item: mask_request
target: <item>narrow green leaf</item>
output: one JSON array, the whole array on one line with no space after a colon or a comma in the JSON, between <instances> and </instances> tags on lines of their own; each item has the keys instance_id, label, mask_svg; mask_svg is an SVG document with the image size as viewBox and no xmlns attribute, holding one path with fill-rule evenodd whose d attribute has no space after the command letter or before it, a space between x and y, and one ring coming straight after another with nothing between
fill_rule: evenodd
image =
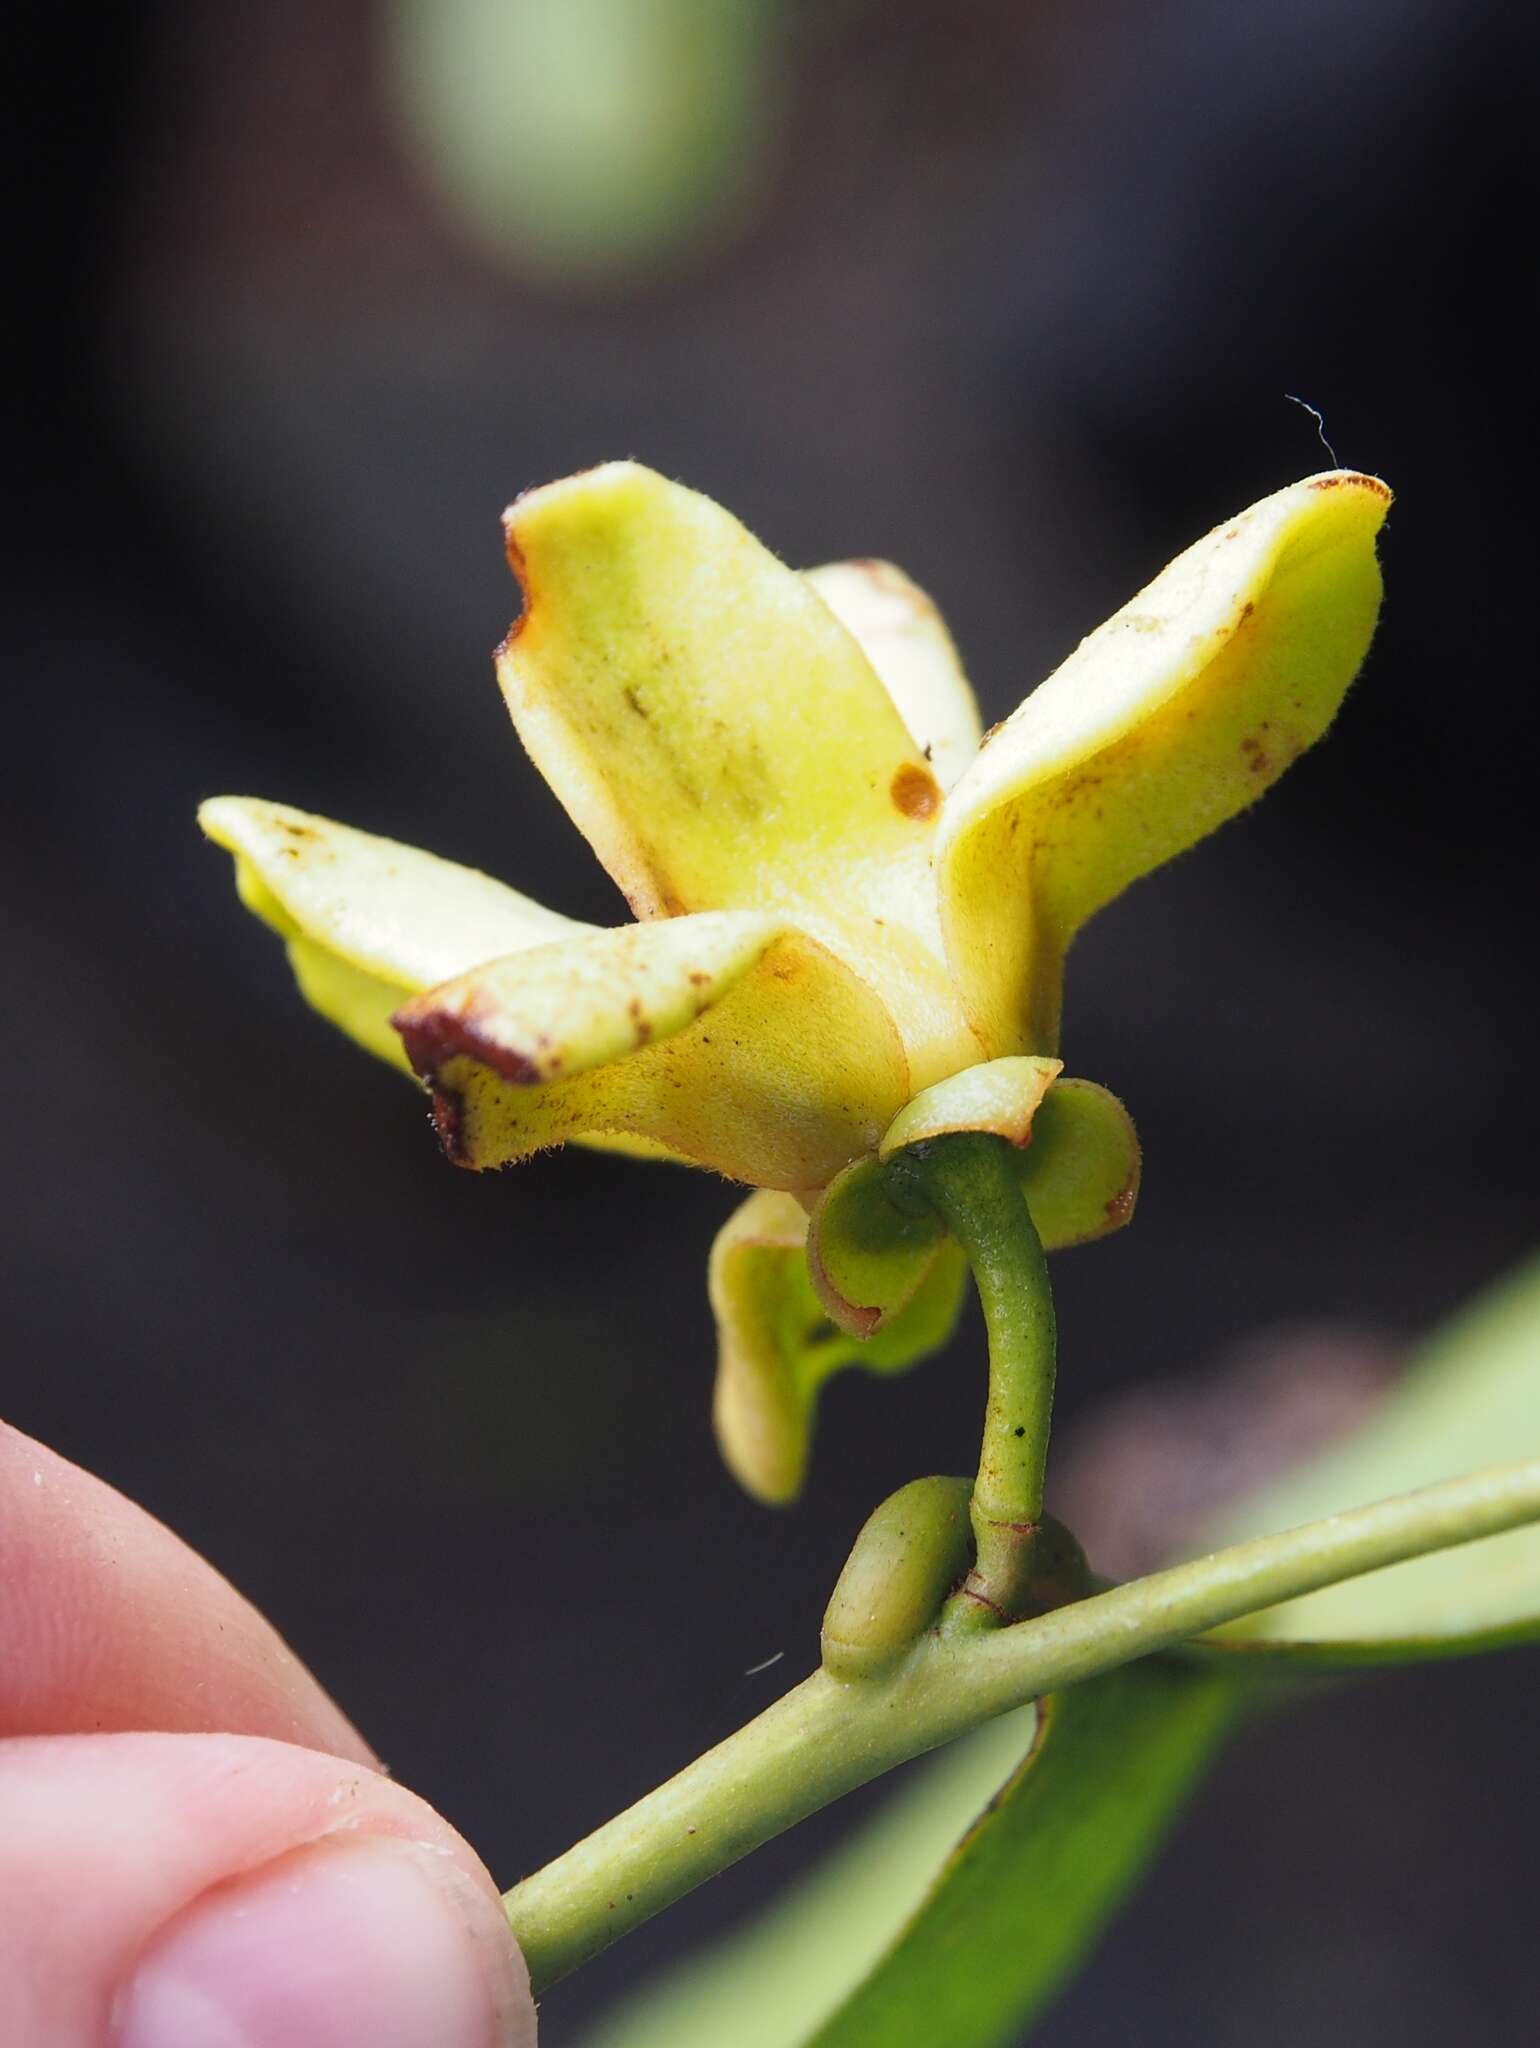
<instances>
[{"instance_id":1,"label":"narrow green leaf","mask_svg":"<svg viewBox=\"0 0 1540 2048\"><path fill-rule=\"evenodd\" d=\"M1045 1701L1032 1750L944 1863L923 1903L876 1969L813 2038L818 2048L1006 2048L1062 1985L1123 1899L1155 1850L1230 1717L1234 1690L1216 1675L1145 1659Z\"/></svg>"},{"instance_id":2,"label":"narrow green leaf","mask_svg":"<svg viewBox=\"0 0 1540 2048\"><path fill-rule=\"evenodd\" d=\"M1479 1468L1540 1453L1540 1260L1535 1260L1483 1296L1430 1339L1398 1387L1362 1426L1330 1451L1229 1512L1205 1537L1205 1547L1286 1529L1321 1516ZM1268 1655L1323 1665L1355 1665L1459 1654L1540 1636L1540 1526L1516 1531L1355 1578L1229 1625L1206 1642L1249 1665Z\"/></svg>"}]
</instances>

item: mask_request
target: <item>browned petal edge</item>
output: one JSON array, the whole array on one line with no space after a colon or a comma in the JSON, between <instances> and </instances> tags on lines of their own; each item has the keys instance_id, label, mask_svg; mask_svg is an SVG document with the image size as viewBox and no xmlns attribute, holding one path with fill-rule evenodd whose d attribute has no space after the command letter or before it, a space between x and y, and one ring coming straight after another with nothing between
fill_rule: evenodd
<instances>
[{"instance_id":1,"label":"browned petal edge","mask_svg":"<svg viewBox=\"0 0 1540 2048\"><path fill-rule=\"evenodd\" d=\"M519 1085L537 1085L544 1077L537 1066L523 1054L494 1040L476 1024L473 1012L461 1013L440 1007L420 1008L414 1002L396 1010L390 1021L402 1039L411 1067L432 1090L432 1120L444 1156L456 1165L468 1165L463 1095L440 1080L442 1070L453 1057L467 1057Z\"/></svg>"},{"instance_id":2,"label":"browned petal edge","mask_svg":"<svg viewBox=\"0 0 1540 2048\"><path fill-rule=\"evenodd\" d=\"M526 624L533 610L534 598L525 556L514 532L520 505L539 490L551 488L551 482L569 482L608 465L600 462L571 473L565 477L543 484L524 487L504 510L502 517L505 557L519 585L523 601L522 610L494 651L494 659L501 659L511 648Z\"/></svg>"},{"instance_id":3,"label":"browned petal edge","mask_svg":"<svg viewBox=\"0 0 1540 2048\"><path fill-rule=\"evenodd\" d=\"M881 558L859 557L851 559L849 566L862 572L874 586L903 600L917 613L939 616L938 608L932 598L895 565Z\"/></svg>"},{"instance_id":4,"label":"browned petal edge","mask_svg":"<svg viewBox=\"0 0 1540 2048\"><path fill-rule=\"evenodd\" d=\"M424 1080L434 1082L445 1063L460 1055L490 1068L503 1078L520 1085L534 1085L546 1078L537 1065L521 1052L496 1040L480 1027L472 1010L461 1012L440 1007L420 1008L410 1003L395 1012L390 1021L400 1035L414 1071Z\"/></svg>"},{"instance_id":5,"label":"browned petal edge","mask_svg":"<svg viewBox=\"0 0 1540 2048\"><path fill-rule=\"evenodd\" d=\"M848 1334L864 1339L874 1334L882 1321L881 1308L850 1303L831 1281L819 1251L819 1219L816 1211L811 1219L806 1244L806 1256L815 1291L835 1322ZM841 1312L833 1313L836 1302Z\"/></svg>"},{"instance_id":6,"label":"browned petal edge","mask_svg":"<svg viewBox=\"0 0 1540 2048\"><path fill-rule=\"evenodd\" d=\"M520 589L522 600L522 610L509 627L504 637L494 649L494 661L501 661L511 650L526 624L533 606L533 601L525 557L515 536L514 525L519 505L529 493L528 489L520 493L502 515L505 556Z\"/></svg>"},{"instance_id":7,"label":"browned petal edge","mask_svg":"<svg viewBox=\"0 0 1540 2048\"><path fill-rule=\"evenodd\" d=\"M1381 480L1360 471L1325 475L1312 480L1309 487L1314 490L1323 491L1350 486L1365 488L1389 503L1393 501L1393 491Z\"/></svg>"},{"instance_id":8,"label":"browned petal edge","mask_svg":"<svg viewBox=\"0 0 1540 2048\"><path fill-rule=\"evenodd\" d=\"M468 1166L469 1158L464 1129L464 1101L459 1093L442 1086L434 1086L431 1097L431 1121L443 1154L449 1162L458 1166Z\"/></svg>"}]
</instances>

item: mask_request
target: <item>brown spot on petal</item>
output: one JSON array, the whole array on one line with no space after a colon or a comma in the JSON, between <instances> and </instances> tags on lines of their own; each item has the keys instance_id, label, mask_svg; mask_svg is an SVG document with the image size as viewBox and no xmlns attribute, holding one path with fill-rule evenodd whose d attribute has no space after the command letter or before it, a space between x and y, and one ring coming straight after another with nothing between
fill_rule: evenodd
<instances>
[{"instance_id":1,"label":"brown spot on petal","mask_svg":"<svg viewBox=\"0 0 1540 2048\"><path fill-rule=\"evenodd\" d=\"M890 796L896 808L907 817L918 820L929 818L939 809L941 793L934 777L928 768L918 763L906 763L897 770L890 786Z\"/></svg>"},{"instance_id":2,"label":"brown spot on petal","mask_svg":"<svg viewBox=\"0 0 1540 2048\"><path fill-rule=\"evenodd\" d=\"M503 1078L520 1085L534 1085L544 1079L538 1065L523 1053L499 1042L479 1027L473 1012L458 1013L447 1009L418 1010L409 1005L397 1011L390 1021L400 1035L414 1071L425 1080L433 1081L452 1057L466 1057L493 1070Z\"/></svg>"}]
</instances>

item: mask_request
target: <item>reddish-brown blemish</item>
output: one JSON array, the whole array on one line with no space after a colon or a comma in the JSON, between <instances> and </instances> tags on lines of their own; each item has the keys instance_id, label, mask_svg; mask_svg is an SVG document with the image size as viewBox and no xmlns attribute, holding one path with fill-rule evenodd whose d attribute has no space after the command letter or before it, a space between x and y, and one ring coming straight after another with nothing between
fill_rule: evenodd
<instances>
[{"instance_id":1,"label":"reddish-brown blemish","mask_svg":"<svg viewBox=\"0 0 1540 2048\"><path fill-rule=\"evenodd\" d=\"M492 1038L478 1025L474 1014L435 1008L420 1012L409 1006L397 1011L390 1021L399 1033L414 1071L425 1080L434 1081L444 1065L455 1056L466 1057L519 1085L534 1085L543 1078L539 1067L527 1055Z\"/></svg>"},{"instance_id":2,"label":"reddish-brown blemish","mask_svg":"<svg viewBox=\"0 0 1540 2048\"><path fill-rule=\"evenodd\" d=\"M699 969L689 971L688 978L691 985L697 987L702 987L708 984L711 978L707 972Z\"/></svg>"},{"instance_id":3,"label":"reddish-brown blemish","mask_svg":"<svg viewBox=\"0 0 1540 2048\"><path fill-rule=\"evenodd\" d=\"M437 1138L445 1157L452 1163L461 1166L468 1164L467 1151L463 1127L463 1098L455 1092L444 1088L435 1088L432 1095L431 1116Z\"/></svg>"},{"instance_id":4,"label":"reddish-brown blemish","mask_svg":"<svg viewBox=\"0 0 1540 2048\"><path fill-rule=\"evenodd\" d=\"M959 1589L962 1594L987 1609L997 1617L1002 1624L1007 1624L1011 1618L1002 1606L979 1590L971 1573Z\"/></svg>"},{"instance_id":5,"label":"reddish-brown blemish","mask_svg":"<svg viewBox=\"0 0 1540 2048\"><path fill-rule=\"evenodd\" d=\"M1134 1209L1137 1189L1135 1183L1131 1182L1109 1197L1104 1206L1110 1228L1117 1228L1126 1224Z\"/></svg>"},{"instance_id":6,"label":"reddish-brown blemish","mask_svg":"<svg viewBox=\"0 0 1540 2048\"><path fill-rule=\"evenodd\" d=\"M523 603L522 610L494 651L494 659L500 660L509 653L527 623L533 608L533 597L523 552L515 536L514 523L519 504L528 493L522 493L503 514L503 528L506 559L520 587Z\"/></svg>"},{"instance_id":7,"label":"reddish-brown blemish","mask_svg":"<svg viewBox=\"0 0 1540 2048\"><path fill-rule=\"evenodd\" d=\"M806 1258L818 1292L826 1302L831 1298L839 1302L841 1310L840 1323L859 1337L870 1337L877 1329L883 1316L880 1307L852 1303L832 1284L822 1257L818 1230L809 1230L806 1247Z\"/></svg>"},{"instance_id":8,"label":"reddish-brown blemish","mask_svg":"<svg viewBox=\"0 0 1540 2048\"><path fill-rule=\"evenodd\" d=\"M1309 487L1317 492L1346 487L1353 487L1365 489L1389 502L1393 496L1389 487L1380 480L1361 473L1328 474L1313 480Z\"/></svg>"}]
</instances>

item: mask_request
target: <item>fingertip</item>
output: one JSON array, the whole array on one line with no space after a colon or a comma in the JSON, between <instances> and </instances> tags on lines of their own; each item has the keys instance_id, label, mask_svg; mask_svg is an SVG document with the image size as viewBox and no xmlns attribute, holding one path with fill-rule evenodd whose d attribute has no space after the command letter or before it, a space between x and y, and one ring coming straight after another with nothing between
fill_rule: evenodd
<instances>
[{"instance_id":1,"label":"fingertip","mask_svg":"<svg viewBox=\"0 0 1540 2048\"><path fill-rule=\"evenodd\" d=\"M334 1837L299 1850L200 1897L149 1945L119 2001L112 2048L350 2048L512 2048L534 2042L534 2013L526 1974L499 1904L439 1844L378 1836Z\"/></svg>"}]
</instances>

